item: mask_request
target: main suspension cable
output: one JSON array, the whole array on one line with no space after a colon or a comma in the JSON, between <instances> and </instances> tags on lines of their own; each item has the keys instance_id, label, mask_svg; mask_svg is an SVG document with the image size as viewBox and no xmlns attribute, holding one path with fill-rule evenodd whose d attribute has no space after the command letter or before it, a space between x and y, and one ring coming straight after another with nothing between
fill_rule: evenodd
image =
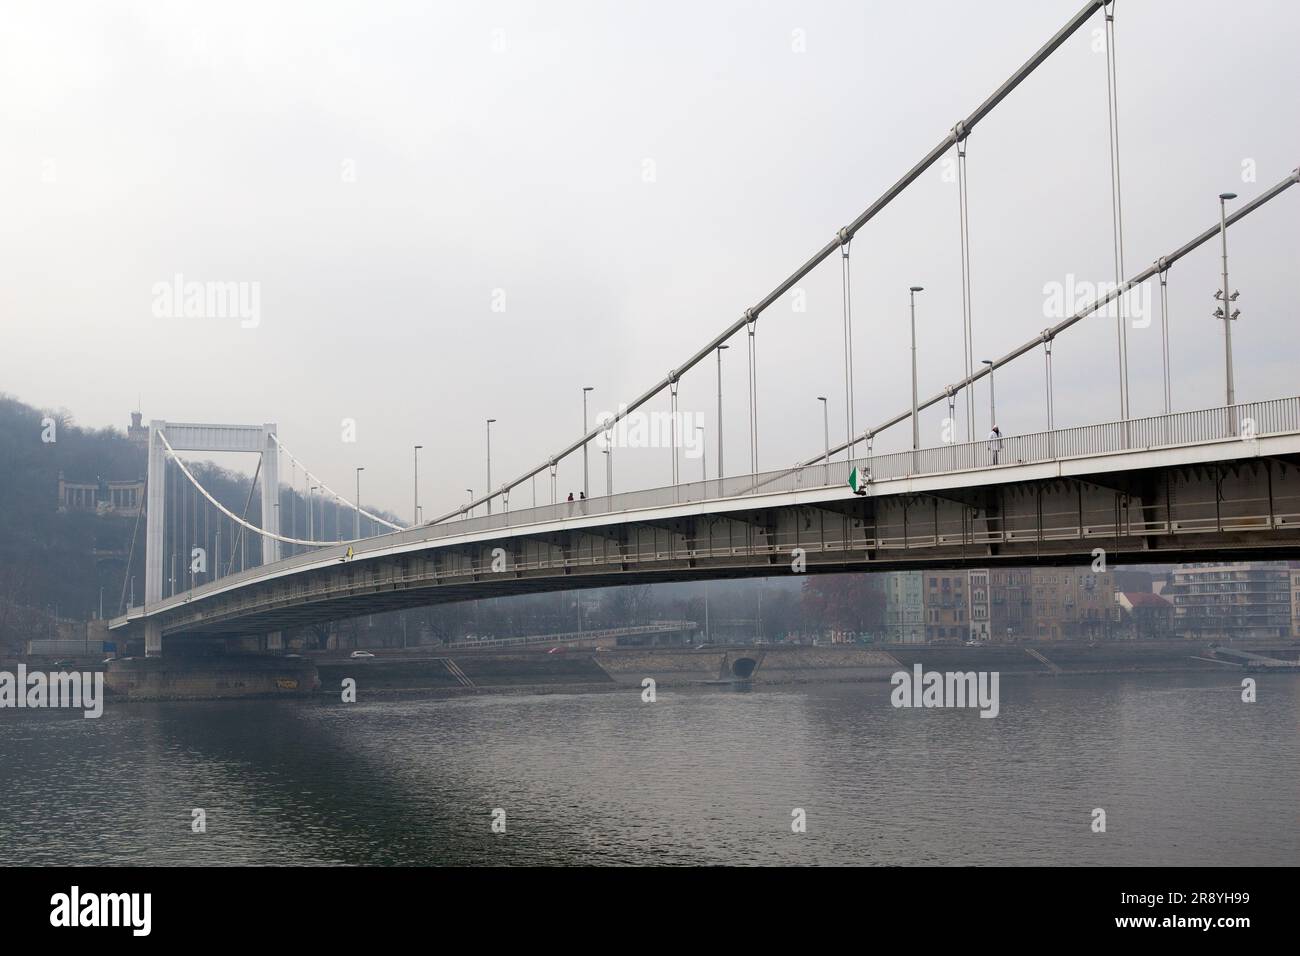
<instances>
[{"instance_id":1,"label":"main suspension cable","mask_svg":"<svg viewBox=\"0 0 1300 956\"><path fill-rule=\"evenodd\" d=\"M1162 342L1162 362L1164 401L1164 410L1167 415L1171 410L1171 380L1167 294L1167 281L1168 265L1162 258L1157 264L1159 271L1159 284Z\"/></svg>"},{"instance_id":2,"label":"main suspension cable","mask_svg":"<svg viewBox=\"0 0 1300 956\"><path fill-rule=\"evenodd\" d=\"M793 288L840 246L844 235L853 236L945 154L956 140L950 130L944 138L873 202L855 219L757 303L700 349L675 371L679 376L714 354L716 349ZM987 116L1013 91L1088 21L1104 4L1103 0L1090 0L962 121L963 128L970 131ZM632 402L619 404L619 410L614 416L562 450L502 487L511 487L521 483L546 468L549 461L562 459L596 437L601 429L616 423L659 395L668 383L664 380L655 384ZM467 512L471 508L497 496L501 492L488 489L484 495L431 520L428 524L436 524Z\"/></svg>"},{"instance_id":3,"label":"main suspension cable","mask_svg":"<svg viewBox=\"0 0 1300 956\"><path fill-rule=\"evenodd\" d=\"M341 502L366 517L395 531L409 530L403 526L387 520L359 506L359 502L355 503L333 491L327 484L313 473L285 447L276 434L272 433L270 436L275 443L292 461L302 468L308 477L316 482L322 490L328 492L337 502ZM322 524L322 533L324 533L324 524Z\"/></svg>"},{"instance_id":4,"label":"main suspension cable","mask_svg":"<svg viewBox=\"0 0 1300 956\"><path fill-rule=\"evenodd\" d=\"M270 532L235 515L208 492L197 480L172 448L163 434L159 432L159 436L178 469L196 490L216 508L241 527L240 538L244 529L263 537L279 541L316 547L329 546L356 543L348 540L330 541L305 541L291 538ZM245 516L252 501L261 462L259 458L259 464L255 472L245 508Z\"/></svg>"}]
</instances>

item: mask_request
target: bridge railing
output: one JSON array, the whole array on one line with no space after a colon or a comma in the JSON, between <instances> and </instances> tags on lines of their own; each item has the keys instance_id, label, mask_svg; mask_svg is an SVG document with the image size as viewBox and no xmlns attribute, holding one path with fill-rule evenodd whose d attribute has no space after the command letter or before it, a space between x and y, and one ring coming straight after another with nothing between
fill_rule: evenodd
<instances>
[{"instance_id":1,"label":"bridge railing","mask_svg":"<svg viewBox=\"0 0 1300 956\"><path fill-rule=\"evenodd\" d=\"M369 551L472 533L574 518L607 515L634 510L840 486L844 485L853 466L874 481L975 470L1109 453L1170 447L1203 442L1300 431L1300 396L1048 431L864 457L847 462L825 462L763 473L711 479L599 497L505 511L386 534L352 544L354 556L363 557ZM258 578L268 572L268 566L255 566L160 602L159 609L180 604L218 588ZM335 546L293 556L272 566L285 571L331 559L344 560L348 546Z\"/></svg>"},{"instance_id":2,"label":"bridge railing","mask_svg":"<svg viewBox=\"0 0 1300 956\"><path fill-rule=\"evenodd\" d=\"M1279 399L1105 423L1035 433L879 455L839 464L841 482L854 465L875 481L1086 456L1166 447L1235 438L1247 439L1266 434L1300 431L1300 396ZM825 469L825 465L814 465L805 470Z\"/></svg>"},{"instance_id":3,"label":"bridge railing","mask_svg":"<svg viewBox=\"0 0 1300 956\"><path fill-rule=\"evenodd\" d=\"M679 633L699 630L699 625L693 621L665 621L651 624L618 628L609 628L551 634L532 635L510 638L489 638L454 641L447 646L454 648L493 648L549 644L584 643L597 640L615 639L623 637Z\"/></svg>"}]
</instances>

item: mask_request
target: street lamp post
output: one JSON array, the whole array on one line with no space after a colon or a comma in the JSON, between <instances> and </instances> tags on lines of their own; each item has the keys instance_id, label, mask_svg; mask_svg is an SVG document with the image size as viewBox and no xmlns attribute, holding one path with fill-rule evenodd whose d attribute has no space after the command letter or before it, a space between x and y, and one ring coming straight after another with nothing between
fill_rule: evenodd
<instances>
[{"instance_id":1,"label":"street lamp post","mask_svg":"<svg viewBox=\"0 0 1300 956\"><path fill-rule=\"evenodd\" d=\"M588 460L588 442L584 441L588 430L588 417L587 398L588 394L595 387L586 386L582 387L583 406L583 433L584 438L583 449L583 496L590 498Z\"/></svg>"},{"instance_id":2,"label":"street lamp post","mask_svg":"<svg viewBox=\"0 0 1300 956\"><path fill-rule=\"evenodd\" d=\"M824 432L825 458L828 464L830 460L829 437L828 410L828 398L824 396L818 396L817 400L823 404Z\"/></svg>"},{"instance_id":3,"label":"street lamp post","mask_svg":"<svg viewBox=\"0 0 1300 956\"><path fill-rule=\"evenodd\" d=\"M700 433L700 443L702 467L702 477L703 481L707 482L707 455L705 447L705 430L704 426L696 426L696 430Z\"/></svg>"},{"instance_id":4,"label":"street lamp post","mask_svg":"<svg viewBox=\"0 0 1300 956\"><path fill-rule=\"evenodd\" d=\"M989 369L990 407L990 428L996 427L995 401L994 382L994 373L995 363L991 360L981 360L981 364L988 365Z\"/></svg>"},{"instance_id":5,"label":"street lamp post","mask_svg":"<svg viewBox=\"0 0 1300 956\"><path fill-rule=\"evenodd\" d=\"M911 350L912 404L911 413L913 437L913 451L919 449L919 432L917 386L917 355L915 325L915 293L923 291L923 287L913 285L909 290L911 321Z\"/></svg>"},{"instance_id":6,"label":"street lamp post","mask_svg":"<svg viewBox=\"0 0 1300 956\"><path fill-rule=\"evenodd\" d=\"M361 511L360 476L365 467L356 467L356 505L354 527L354 539L360 539L360 515Z\"/></svg>"},{"instance_id":7,"label":"street lamp post","mask_svg":"<svg viewBox=\"0 0 1300 956\"><path fill-rule=\"evenodd\" d=\"M705 585L705 644L711 643L711 634L709 610L709 583L706 578Z\"/></svg>"},{"instance_id":8,"label":"street lamp post","mask_svg":"<svg viewBox=\"0 0 1300 956\"><path fill-rule=\"evenodd\" d=\"M1237 198L1237 194L1230 192L1220 193L1222 256L1222 287L1216 295L1221 301L1221 308L1214 314L1224 320L1226 398L1226 405L1230 407L1235 404L1235 391L1231 337L1231 323L1239 313L1232 310L1232 303L1237 296L1229 293L1226 230L1226 201Z\"/></svg>"},{"instance_id":9,"label":"street lamp post","mask_svg":"<svg viewBox=\"0 0 1300 956\"><path fill-rule=\"evenodd\" d=\"M473 500L473 491L471 487L466 489L471 504ZM473 508L467 508L465 514L467 520Z\"/></svg>"},{"instance_id":10,"label":"street lamp post","mask_svg":"<svg viewBox=\"0 0 1300 956\"><path fill-rule=\"evenodd\" d=\"M719 480L723 478L725 474L723 462L723 433L722 420L723 408L722 399L721 352L730 347L724 343L717 347L717 386L718 408L718 419L717 423L718 447L717 469Z\"/></svg>"},{"instance_id":11,"label":"street lamp post","mask_svg":"<svg viewBox=\"0 0 1300 956\"><path fill-rule=\"evenodd\" d=\"M486 485L488 498L486 503L487 507L487 514L491 515L492 511L491 494L491 465L490 442L490 425L497 420L489 417L486 421L486 461L487 469L486 473L487 483Z\"/></svg>"},{"instance_id":12,"label":"street lamp post","mask_svg":"<svg viewBox=\"0 0 1300 956\"><path fill-rule=\"evenodd\" d=\"M607 497L612 496L612 457L610 448L605 448L602 453L606 456L606 493Z\"/></svg>"},{"instance_id":13,"label":"street lamp post","mask_svg":"<svg viewBox=\"0 0 1300 956\"><path fill-rule=\"evenodd\" d=\"M420 508L418 498L418 452L424 447L418 444L414 446L414 489L413 512L413 518L416 525L418 525L420 520Z\"/></svg>"},{"instance_id":14,"label":"street lamp post","mask_svg":"<svg viewBox=\"0 0 1300 956\"><path fill-rule=\"evenodd\" d=\"M309 533L308 537L310 541L315 541L315 493L321 486L310 486L309 491L308 505L309 525ZM242 553L241 555L241 570L242 568Z\"/></svg>"},{"instance_id":15,"label":"street lamp post","mask_svg":"<svg viewBox=\"0 0 1300 956\"><path fill-rule=\"evenodd\" d=\"M825 469L824 480L826 484L829 484L829 468L830 460L829 437L828 410L828 398L824 396L818 396L817 400L822 403L823 407L824 431L825 455Z\"/></svg>"}]
</instances>

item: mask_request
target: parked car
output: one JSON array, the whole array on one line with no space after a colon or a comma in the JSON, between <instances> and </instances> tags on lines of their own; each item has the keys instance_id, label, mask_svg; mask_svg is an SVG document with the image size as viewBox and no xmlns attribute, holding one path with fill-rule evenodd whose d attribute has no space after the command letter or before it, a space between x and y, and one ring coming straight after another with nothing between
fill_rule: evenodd
<instances>
[{"instance_id":1,"label":"parked car","mask_svg":"<svg viewBox=\"0 0 1300 956\"><path fill-rule=\"evenodd\" d=\"M374 658L376 655L370 652L362 650L355 650L350 654L350 658L355 659L365 659Z\"/></svg>"},{"instance_id":2,"label":"parked car","mask_svg":"<svg viewBox=\"0 0 1300 956\"><path fill-rule=\"evenodd\" d=\"M565 653L565 648L561 646L554 646L546 653L551 654L561 654Z\"/></svg>"}]
</instances>

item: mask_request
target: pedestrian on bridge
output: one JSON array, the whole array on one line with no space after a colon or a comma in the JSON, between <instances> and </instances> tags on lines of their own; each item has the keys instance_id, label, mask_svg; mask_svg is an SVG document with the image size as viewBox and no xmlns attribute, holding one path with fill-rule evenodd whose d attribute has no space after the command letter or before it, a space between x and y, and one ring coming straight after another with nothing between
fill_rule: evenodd
<instances>
[{"instance_id":1,"label":"pedestrian on bridge","mask_svg":"<svg viewBox=\"0 0 1300 956\"><path fill-rule=\"evenodd\" d=\"M992 453L993 464L997 466L999 459L999 453L1002 447L1002 434L998 426L994 424L988 436L989 446Z\"/></svg>"}]
</instances>

